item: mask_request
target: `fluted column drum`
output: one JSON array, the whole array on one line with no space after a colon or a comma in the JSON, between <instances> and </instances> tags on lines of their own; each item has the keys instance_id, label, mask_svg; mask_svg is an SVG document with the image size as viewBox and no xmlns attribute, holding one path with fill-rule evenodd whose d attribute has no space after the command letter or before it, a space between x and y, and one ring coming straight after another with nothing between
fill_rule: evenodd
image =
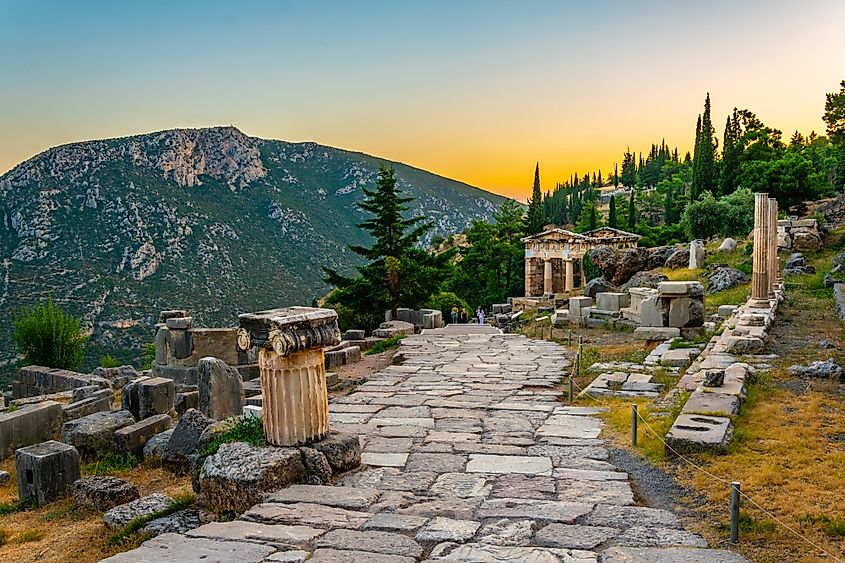
<instances>
[{"instance_id":1,"label":"fluted column drum","mask_svg":"<svg viewBox=\"0 0 845 563\"><path fill-rule=\"evenodd\" d=\"M330 309L299 307L284 308L239 315L238 347L244 351L257 347L262 395L262 420L267 441L274 446L293 446L320 440L329 433L328 402L323 347L339 344L340 338L336 312Z\"/></svg>"},{"instance_id":2,"label":"fluted column drum","mask_svg":"<svg viewBox=\"0 0 845 563\"><path fill-rule=\"evenodd\" d=\"M270 444L278 446L288 446L299 445L322 439L329 433L328 401L324 363L324 356L322 348L311 348L285 356L280 355L273 350L262 348L259 352L260 379L263 398L262 415L266 439Z\"/></svg>"},{"instance_id":3,"label":"fluted column drum","mask_svg":"<svg viewBox=\"0 0 845 563\"><path fill-rule=\"evenodd\" d=\"M755 200L753 244L752 283L752 299L758 302L768 301L769 286L768 275L769 262L768 258L769 242L768 236L769 216L769 199L767 193L755 193Z\"/></svg>"}]
</instances>

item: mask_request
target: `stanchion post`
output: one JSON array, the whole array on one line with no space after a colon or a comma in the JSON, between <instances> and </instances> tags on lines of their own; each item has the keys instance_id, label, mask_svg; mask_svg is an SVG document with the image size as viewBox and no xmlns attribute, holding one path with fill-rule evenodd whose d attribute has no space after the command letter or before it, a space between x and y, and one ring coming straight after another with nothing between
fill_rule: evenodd
<instances>
[{"instance_id":1,"label":"stanchion post","mask_svg":"<svg viewBox=\"0 0 845 563\"><path fill-rule=\"evenodd\" d=\"M633 447L636 447L637 443L638 425L638 418L637 405L633 404L631 408L631 415L632 419L631 426L631 442Z\"/></svg>"},{"instance_id":2,"label":"stanchion post","mask_svg":"<svg viewBox=\"0 0 845 563\"><path fill-rule=\"evenodd\" d=\"M573 376L574 375L570 374L568 382L568 386L569 402L570 404L573 403L574 397L573 398L574 392L574 383Z\"/></svg>"},{"instance_id":3,"label":"stanchion post","mask_svg":"<svg viewBox=\"0 0 845 563\"><path fill-rule=\"evenodd\" d=\"M739 541L739 513L740 491L740 483L735 481L731 483L731 513L730 536L730 542L736 545Z\"/></svg>"}]
</instances>

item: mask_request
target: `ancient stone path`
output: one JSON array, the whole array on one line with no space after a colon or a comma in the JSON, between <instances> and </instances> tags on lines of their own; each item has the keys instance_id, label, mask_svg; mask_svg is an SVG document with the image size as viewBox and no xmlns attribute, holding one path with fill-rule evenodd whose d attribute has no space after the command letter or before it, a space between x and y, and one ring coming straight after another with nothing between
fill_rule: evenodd
<instances>
[{"instance_id":1,"label":"ancient stone path","mask_svg":"<svg viewBox=\"0 0 845 563\"><path fill-rule=\"evenodd\" d=\"M277 492L233 522L207 524L184 535L165 534L109 561L206 561L247 562L276 561L351 562L408 563L419 561L522 562L526 563L653 562L739 562L745 560L730 552L707 549L703 538L683 530L672 512L637 506L626 474L607 461L609 452L599 436L602 424L593 408L566 406L558 400L562 392L555 388L569 362L564 347L515 335L501 335L494 329L464 326L459 332L448 328L404 339L398 354L404 361L377 374L353 393L331 403L331 426L361 435L365 468L344 476L337 487L299 485Z\"/></svg>"}]
</instances>

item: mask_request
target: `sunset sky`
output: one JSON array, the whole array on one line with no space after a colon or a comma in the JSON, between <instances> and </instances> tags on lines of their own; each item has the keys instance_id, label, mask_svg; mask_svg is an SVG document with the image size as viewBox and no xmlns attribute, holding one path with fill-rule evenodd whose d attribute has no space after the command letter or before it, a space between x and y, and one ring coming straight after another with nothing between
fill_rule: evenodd
<instances>
[{"instance_id":1,"label":"sunset sky","mask_svg":"<svg viewBox=\"0 0 845 563\"><path fill-rule=\"evenodd\" d=\"M696 117L709 90L713 101L713 118L720 140L726 115L733 106L750 108L765 122L784 131L823 132L824 93L835 91L845 76L845 4L842 0L669 2L553 1L246 1L0 1L0 173L51 146L80 140L121 136L177 127L235 125L249 135L293 141L308 140L397 160L523 200L531 188L535 160L540 162L543 187L601 166L606 176L627 146L642 152L662 138L683 152L691 148Z\"/></svg>"}]
</instances>

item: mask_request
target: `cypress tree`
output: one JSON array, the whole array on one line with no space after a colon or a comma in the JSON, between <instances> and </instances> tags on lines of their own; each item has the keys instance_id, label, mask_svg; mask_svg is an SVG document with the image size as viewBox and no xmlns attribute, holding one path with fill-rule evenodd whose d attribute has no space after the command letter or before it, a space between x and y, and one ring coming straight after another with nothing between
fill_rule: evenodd
<instances>
[{"instance_id":1,"label":"cypress tree","mask_svg":"<svg viewBox=\"0 0 845 563\"><path fill-rule=\"evenodd\" d=\"M614 195L611 195L609 205L608 227L609 226L613 228L618 228L617 220L616 203L616 199Z\"/></svg>"},{"instance_id":2,"label":"cypress tree","mask_svg":"<svg viewBox=\"0 0 845 563\"><path fill-rule=\"evenodd\" d=\"M635 195L633 188L630 195L628 210L628 223L627 227L630 232L633 232L636 226L636 222L637 218L636 216Z\"/></svg>"},{"instance_id":3,"label":"cypress tree","mask_svg":"<svg viewBox=\"0 0 845 563\"><path fill-rule=\"evenodd\" d=\"M614 174L613 178L614 188L618 188L619 184L618 167L618 166L615 162L614 165Z\"/></svg>"},{"instance_id":4,"label":"cypress tree","mask_svg":"<svg viewBox=\"0 0 845 563\"><path fill-rule=\"evenodd\" d=\"M742 148L740 144L741 126L738 111L735 107L732 115L727 117L723 140L722 166L720 184L720 195L726 195L735 191L739 183L739 171Z\"/></svg>"},{"instance_id":5,"label":"cypress tree","mask_svg":"<svg viewBox=\"0 0 845 563\"><path fill-rule=\"evenodd\" d=\"M697 125L695 149L693 157L693 163L691 193L690 201L694 201L705 191L715 192L716 170L715 152L716 148L713 138L716 130L712 127L710 98L708 93L705 100L704 113L700 117Z\"/></svg>"},{"instance_id":6,"label":"cypress tree","mask_svg":"<svg viewBox=\"0 0 845 563\"><path fill-rule=\"evenodd\" d=\"M675 221L674 198L672 185L668 186L665 198L664 219L664 223L667 225L673 224Z\"/></svg>"},{"instance_id":7,"label":"cypress tree","mask_svg":"<svg viewBox=\"0 0 845 563\"><path fill-rule=\"evenodd\" d=\"M536 234L542 231L545 221L542 195L540 186L539 163L537 163L535 169L534 183L527 216L527 234L531 235Z\"/></svg>"}]
</instances>

